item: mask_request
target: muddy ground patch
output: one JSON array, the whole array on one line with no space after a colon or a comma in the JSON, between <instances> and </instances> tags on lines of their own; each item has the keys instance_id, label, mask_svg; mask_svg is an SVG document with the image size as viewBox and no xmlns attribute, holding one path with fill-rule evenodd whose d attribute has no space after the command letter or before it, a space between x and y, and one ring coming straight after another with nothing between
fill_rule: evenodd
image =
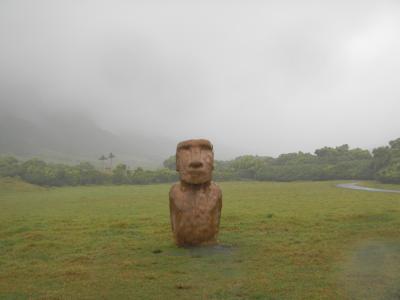
<instances>
[{"instance_id":1,"label":"muddy ground patch","mask_svg":"<svg viewBox=\"0 0 400 300\"><path fill-rule=\"evenodd\" d=\"M400 300L400 240L369 240L359 243L349 254L344 263L339 285L340 285L346 298L353 299L395 300Z\"/></svg>"}]
</instances>

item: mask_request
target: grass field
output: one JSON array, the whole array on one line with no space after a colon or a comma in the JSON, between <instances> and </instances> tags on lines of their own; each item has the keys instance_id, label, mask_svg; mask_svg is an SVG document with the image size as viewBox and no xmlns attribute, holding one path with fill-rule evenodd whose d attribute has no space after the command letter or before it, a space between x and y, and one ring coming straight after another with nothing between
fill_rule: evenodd
<instances>
[{"instance_id":1,"label":"grass field","mask_svg":"<svg viewBox=\"0 0 400 300\"><path fill-rule=\"evenodd\" d=\"M336 182L312 182L278 183L244 182L220 183L224 197L219 239L221 246L212 248L178 249L172 243L169 220L168 199L169 185L135 186L103 186L56 188L42 188L11 180L1 180L0 188L0 299L400 299L400 194L375 193L336 188Z\"/></svg>"}]
</instances>

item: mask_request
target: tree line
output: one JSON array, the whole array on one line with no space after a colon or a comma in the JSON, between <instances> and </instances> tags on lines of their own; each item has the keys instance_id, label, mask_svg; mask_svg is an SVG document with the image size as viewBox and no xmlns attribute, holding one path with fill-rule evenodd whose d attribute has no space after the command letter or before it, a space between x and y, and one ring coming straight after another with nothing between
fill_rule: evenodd
<instances>
[{"instance_id":1,"label":"tree line","mask_svg":"<svg viewBox=\"0 0 400 300\"><path fill-rule=\"evenodd\" d=\"M118 164L111 172L97 169L94 165L88 162L83 162L73 166L64 164L50 163L35 158L22 162L11 156L0 158L0 177L18 177L30 183L45 186L64 186L117 184L147 184L167 182L172 182L178 179L176 172L166 169L162 169L154 171L150 170L143 170L141 167L134 170L129 170L125 164Z\"/></svg>"},{"instance_id":2,"label":"tree line","mask_svg":"<svg viewBox=\"0 0 400 300\"><path fill-rule=\"evenodd\" d=\"M339 180L343 179L366 180L377 180L384 183L400 183L400 138L389 142L389 146L378 147L371 152L360 148L350 149L347 144L336 147L326 147L315 150L314 154L301 152L282 154L276 158L250 155L242 156L230 161L220 162L216 162L216 167L215 178L225 180L248 180L271 181L319 180Z\"/></svg>"},{"instance_id":3,"label":"tree line","mask_svg":"<svg viewBox=\"0 0 400 300\"><path fill-rule=\"evenodd\" d=\"M400 138L389 142L388 146L378 147L371 152L360 148L351 149L347 144L336 147L326 147L315 150L314 154L301 152L282 154L275 158L266 156L244 155L228 161L215 160L214 180L218 181L247 180L270 181L321 180L359 179L364 180L374 179L384 183L400 183ZM131 171L126 164L119 164L107 171L103 168L99 170L89 162L83 162L73 166L64 164L50 163L37 159L32 159L25 161L20 161L13 156L0 157L0 177L18 177L30 183L46 186L66 186L100 184L147 184L173 182L178 180L178 175L175 169L175 156L170 157L164 161L163 168L156 170L145 170L139 167ZM108 159L115 158L114 154L110 153Z\"/></svg>"}]
</instances>

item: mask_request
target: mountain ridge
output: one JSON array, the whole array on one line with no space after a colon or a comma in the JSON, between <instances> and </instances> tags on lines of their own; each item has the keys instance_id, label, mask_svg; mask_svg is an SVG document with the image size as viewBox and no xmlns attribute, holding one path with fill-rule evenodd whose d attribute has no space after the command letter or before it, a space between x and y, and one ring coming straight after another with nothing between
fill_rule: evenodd
<instances>
[{"instance_id":1,"label":"mountain ridge","mask_svg":"<svg viewBox=\"0 0 400 300\"><path fill-rule=\"evenodd\" d=\"M160 137L148 138L134 132L128 135L120 136L103 129L87 117L80 115L68 115L56 114L39 118L35 121L11 114L3 114L0 118L0 155L14 155L21 158L37 157L48 161L68 163L75 163L81 161L89 161L97 165L102 164L97 160L103 154L107 156L110 152L116 155L115 163L121 162L131 167L137 167L156 168L161 166L163 161L173 153L175 145L173 141Z\"/></svg>"}]
</instances>

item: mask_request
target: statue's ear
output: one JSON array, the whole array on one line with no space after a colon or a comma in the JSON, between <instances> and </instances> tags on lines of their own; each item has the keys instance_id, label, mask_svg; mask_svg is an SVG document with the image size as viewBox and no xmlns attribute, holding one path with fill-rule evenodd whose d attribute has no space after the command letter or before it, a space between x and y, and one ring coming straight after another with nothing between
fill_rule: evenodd
<instances>
[{"instance_id":1,"label":"statue's ear","mask_svg":"<svg viewBox=\"0 0 400 300\"><path fill-rule=\"evenodd\" d=\"M179 163L178 154L176 154L176 170L178 173L180 168Z\"/></svg>"}]
</instances>

